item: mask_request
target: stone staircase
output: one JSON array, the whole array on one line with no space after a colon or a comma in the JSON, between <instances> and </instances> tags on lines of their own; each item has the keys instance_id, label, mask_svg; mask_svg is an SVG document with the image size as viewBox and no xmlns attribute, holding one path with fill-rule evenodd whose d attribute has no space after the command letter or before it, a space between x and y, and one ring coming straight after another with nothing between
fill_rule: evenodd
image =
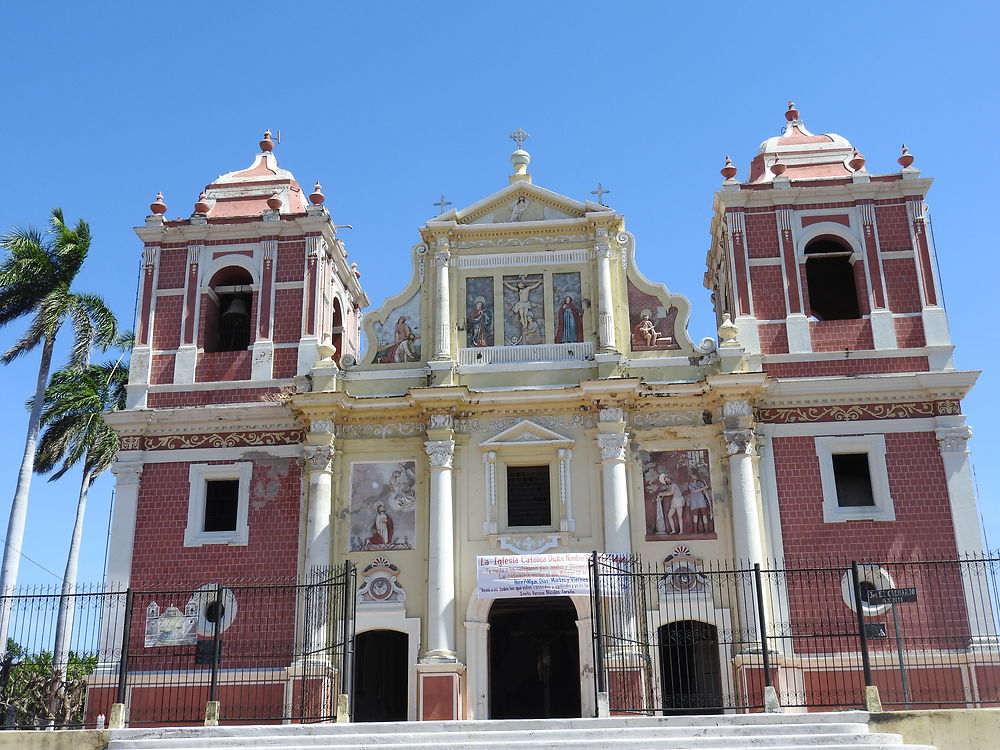
<instances>
[{"instance_id":1,"label":"stone staircase","mask_svg":"<svg viewBox=\"0 0 1000 750\"><path fill-rule=\"evenodd\" d=\"M802 714L761 714L667 717L625 717L573 719L273 725L231 726L112 730L108 750L314 750L327 747L342 750L444 750L671 750L740 750L746 748L829 750L935 750L931 745L905 745L900 735L869 732L867 712L850 711Z\"/></svg>"}]
</instances>

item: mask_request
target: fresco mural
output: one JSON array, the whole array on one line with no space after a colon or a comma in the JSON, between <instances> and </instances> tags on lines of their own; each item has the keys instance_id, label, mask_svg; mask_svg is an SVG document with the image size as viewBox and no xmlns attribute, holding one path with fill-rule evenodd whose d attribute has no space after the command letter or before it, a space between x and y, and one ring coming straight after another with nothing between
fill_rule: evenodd
<instances>
[{"instance_id":1,"label":"fresco mural","mask_svg":"<svg viewBox=\"0 0 1000 750\"><path fill-rule=\"evenodd\" d=\"M629 280L627 285L632 351L680 349L674 335L674 327L678 311L675 307L664 308L662 301L656 296L642 292Z\"/></svg>"},{"instance_id":2,"label":"fresco mural","mask_svg":"<svg viewBox=\"0 0 1000 750\"><path fill-rule=\"evenodd\" d=\"M468 347L485 347L494 345L494 281L492 277L475 277L466 279L466 334Z\"/></svg>"},{"instance_id":3,"label":"fresco mural","mask_svg":"<svg viewBox=\"0 0 1000 750\"><path fill-rule=\"evenodd\" d=\"M711 486L708 450L639 452L643 474L646 541L673 541L683 539L717 539L714 523L715 510Z\"/></svg>"},{"instance_id":4,"label":"fresco mural","mask_svg":"<svg viewBox=\"0 0 1000 750\"><path fill-rule=\"evenodd\" d=\"M543 278L542 274L522 274L503 277L504 327L504 341L506 345L539 344L545 343L545 339Z\"/></svg>"},{"instance_id":5,"label":"fresco mural","mask_svg":"<svg viewBox=\"0 0 1000 750\"><path fill-rule=\"evenodd\" d=\"M350 551L411 550L415 539L416 479L416 466L414 461L388 461L384 462L354 462L351 467L350 506Z\"/></svg>"},{"instance_id":6,"label":"fresco mural","mask_svg":"<svg viewBox=\"0 0 1000 750\"><path fill-rule=\"evenodd\" d=\"M376 322L373 327L377 342L376 352L373 359L373 364L383 364L421 361L420 340L420 294L419 289L408 301L391 311L382 323Z\"/></svg>"},{"instance_id":7,"label":"fresco mural","mask_svg":"<svg viewBox=\"0 0 1000 750\"><path fill-rule=\"evenodd\" d=\"M582 297L580 272L574 273L556 273L552 274L553 292L553 311L555 323L554 343L560 343L583 342L583 317L584 305Z\"/></svg>"}]
</instances>

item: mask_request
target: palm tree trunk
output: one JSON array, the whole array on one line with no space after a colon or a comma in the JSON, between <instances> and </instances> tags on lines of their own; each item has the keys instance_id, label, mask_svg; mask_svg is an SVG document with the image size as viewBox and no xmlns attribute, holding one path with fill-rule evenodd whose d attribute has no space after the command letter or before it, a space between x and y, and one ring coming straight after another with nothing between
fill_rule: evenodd
<instances>
[{"instance_id":1,"label":"palm tree trunk","mask_svg":"<svg viewBox=\"0 0 1000 750\"><path fill-rule=\"evenodd\" d=\"M36 383L36 387L28 424L25 446L7 528L7 536L0 573L0 593L2 600L0 607L0 647L6 652L12 602L10 597L16 584L27 515L29 488L33 473L36 445L53 352L54 335L44 340Z\"/></svg>"},{"instance_id":2,"label":"palm tree trunk","mask_svg":"<svg viewBox=\"0 0 1000 750\"><path fill-rule=\"evenodd\" d=\"M51 714L57 724L69 720L68 689L66 682L68 675L69 655L74 617L74 595L77 582L79 554L89 488L94 478L90 471L85 467L80 488L76 513L62 587L55 630L55 641L53 651L52 695Z\"/></svg>"}]
</instances>

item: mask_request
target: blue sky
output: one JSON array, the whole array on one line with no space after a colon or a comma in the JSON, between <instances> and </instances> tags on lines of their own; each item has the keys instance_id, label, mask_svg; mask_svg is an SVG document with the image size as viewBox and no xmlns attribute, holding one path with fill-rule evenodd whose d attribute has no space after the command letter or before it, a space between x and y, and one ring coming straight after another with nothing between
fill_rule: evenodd
<instances>
[{"instance_id":1,"label":"blue sky","mask_svg":"<svg viewBox=\"0 0 1000 750\"><path fill-rule=\"evenodd\" d=\"M90 222L96 241L78 288L101 293L127 325L133 315L140 244L130 228L141 224L157 191L162 189L171 216L188 216L201 188L219 174L249 165L264 127L282 131L277 157L307 188L320 178L336 223L355 226L342 234L375 305L402 289L409 276L408 251L441 192L460 207L505 186L512 129L527 129L535 183L582 200L600 183L611 190L605 202L626 215L644 274L693 300L690 333L695 340L716 333L702 278L713 195L727 153L744 175L760 141L781 131L786 100L794 99L811 131L841 133L866 155L870 172L894 172L901 142L907 142L923 174L937 178L929 200L959 368L985 371L964 407L973 428L980 495L991 543L1000 543L1000 513L993 503L1000 481L1000 423L990 415L1000 376L996 345L988 345L995 315L993 216L997 64L994 52L998 7L985 3L696 4L607 2L461 3L157 3L62 4L7 3L0 14L5 36L0 58L5 73L0 228L45 222L53 205ZM69 475L59 483L33 482L21 582L56 583L64 565L78 480ZM6 525L37 356L0 369L7 451L0 453L0 527ZM105 476L92 491L80 580L97 581L102 574L112 482ZM24 329L18 323L0 331L0 346L8 346Z\"/></svg>"}]
</instances>

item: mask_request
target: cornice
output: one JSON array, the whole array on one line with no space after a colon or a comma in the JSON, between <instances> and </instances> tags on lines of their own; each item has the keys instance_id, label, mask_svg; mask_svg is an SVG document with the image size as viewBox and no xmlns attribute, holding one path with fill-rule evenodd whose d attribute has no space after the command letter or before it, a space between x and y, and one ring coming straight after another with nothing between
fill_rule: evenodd
<instances>
[{"instance_id":1,"label":"cornice","mask_svg":"<svg viewBox=\"0 0 1000 750\"><path fill-rule=\"evenodd\" d=\"M829 185L794 185L781 189L720 190L716 192L712 208L718 213L722 213L728 208L745 208L782 205L794 208L798 205L820 203L846 203L859 200L880 200L917 195L925 196L931 187L934 178L914 178L889 181L877 181Z\"/></svg>"},{"instance_id":2,"label":"cornice","mask_svg":"<svg viewBox=\"0 0 1000 750\"><path fill-rule=\"evenodd\" d=\"M292 413L280 404L251 405L241 404L210 406L191 408L150 409L124 410L104 414L106 423L120 435L213 434L231 432L251 432L262 431L275 432L301 429L301 424Z\"/></svg>"},{"instance_id":3,"label":"cornice","mask_svg":"<svg viewBox=\"0 0 1000 750\"><path fill-rule=\"evenodd\" d=\"M878 403L883 404L949 400L960 400L968 394L979 376L979 371L943 371L939 372L861 376L834 376L823 378L782 379L773 381L760 406L767 408Z\"/></svg>"}]
</instances>

